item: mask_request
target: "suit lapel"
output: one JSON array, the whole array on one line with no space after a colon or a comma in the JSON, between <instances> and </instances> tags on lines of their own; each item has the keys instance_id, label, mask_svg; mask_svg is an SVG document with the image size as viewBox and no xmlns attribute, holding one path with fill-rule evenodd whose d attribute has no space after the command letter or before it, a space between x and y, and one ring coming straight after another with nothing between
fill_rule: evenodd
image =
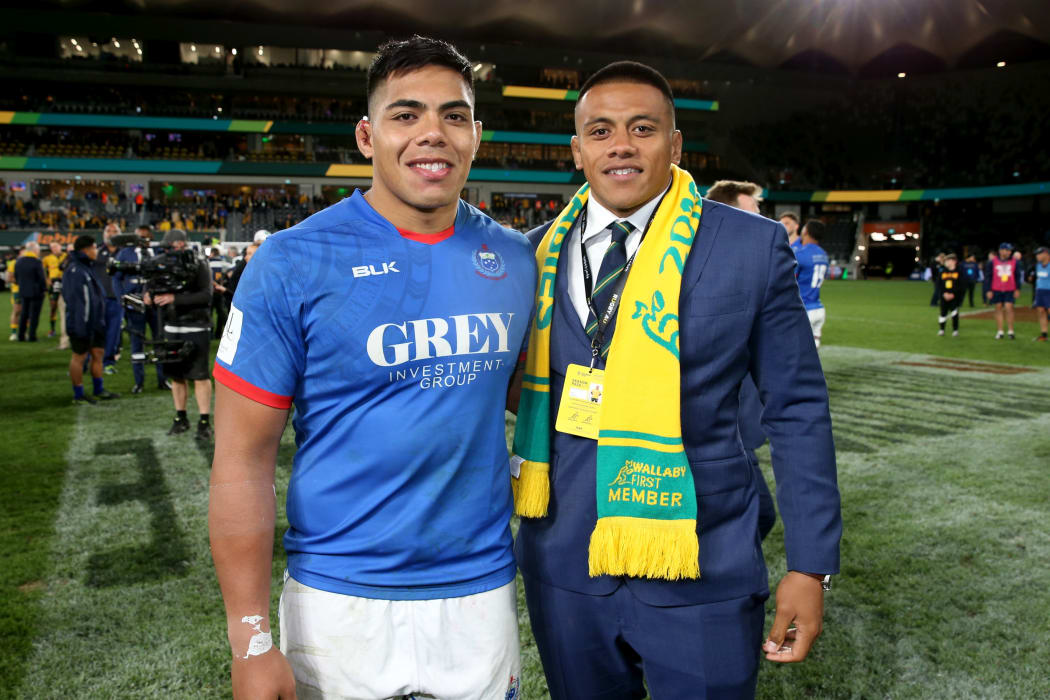
<instances>
[{"instance_id":1,"label":"suit lapel","mask_svg":"<svg viewBox=\"0 0 1050 700\"><path fill-rule=\"evenodd\" d=\"M713 203L708 200L704 200L704 205L696 236L687 259L682 281L682 297L698 283L714 246L715 241L719 233L723 219L719 211L719 205Z\"/></svg>"},{"instance_id":2,"label":"suit lapel","mask_svg":"<svg viewBox=\"0 0 1050 700\"><path fill-rule=\"evenodd\" d=\"M558 261L558 266L556 274L556 289L554 307L554 313L562 315L562 319L570 329L576 341L590 347L590 340L587 336L583 325L580 321L569 293L569 279L572 272L569 268L567 251L563 249ZM578 218L572 230L566 236L566 247L573 244L573 235L579 223ZM575 241L577 248L579 242Z\"/></svg>"}]
</instances>

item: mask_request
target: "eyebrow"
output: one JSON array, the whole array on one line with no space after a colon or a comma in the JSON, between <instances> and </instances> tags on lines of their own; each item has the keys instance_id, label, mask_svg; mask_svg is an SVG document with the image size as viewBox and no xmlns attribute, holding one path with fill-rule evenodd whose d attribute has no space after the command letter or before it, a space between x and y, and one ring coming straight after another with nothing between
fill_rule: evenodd
<instances>
[{"instance_id":1,"label":"eyebrow","mask_svg":"<svg viewBox=\"0 0 1050 700\"><path fill-rule=\"evenodd\" d=\"M421 110L426 108L425 104L417 100L405 99L401 99L393 102L386 106L386 110L401 108L419 109ZM452 109L461 108L472 109L470 103L464 100L456 100L444 103L439 106L439 111L447 111Z\"/></svg>"},{"instance_id":2,"label":"eyebrow","mask_svg":"<svg viewBox=\"0 0 1050 700\"><path fill-rule=\"evenodd\" d=\"M643 121L647 120L659 123L662 120L657 116L645 114L638 114L628 119L627 124L632 124L638 121ZM583 124L585 128L598 123L605 123L612 124L613 120L608 117L600 116L591 119Z\"/></svg>"}]
</instances>

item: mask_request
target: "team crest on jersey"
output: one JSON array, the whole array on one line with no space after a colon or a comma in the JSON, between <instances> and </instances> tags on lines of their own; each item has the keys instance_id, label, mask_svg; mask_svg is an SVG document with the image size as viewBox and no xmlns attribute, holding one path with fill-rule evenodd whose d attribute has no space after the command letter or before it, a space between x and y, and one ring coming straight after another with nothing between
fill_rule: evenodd
<instances>
[{"instance_id":1,"label":"team crest on jersey","mask_svg":"<svg viewBox=\"0 0 1050 700\"><path fill-rule=\"evenodd\" d=\"M505 700L516 700L519 696L519 692L520 678L511 675L508 689L505 696Z\"/></svg>"},{"instance_id":2,"label":"team crest on jersey","mask_svg":"<svg viewBox=\"0 0 1050 700\"><path fill-rule=\"evenodd\" d=\"M483 244L480 249L474 251L472 255L472 261L476 271L479 275L488 279L497 280L502 279L506 277L505 265L502 256L496 251L489 249L487 245Z\"/></svg>"}]
</instances>

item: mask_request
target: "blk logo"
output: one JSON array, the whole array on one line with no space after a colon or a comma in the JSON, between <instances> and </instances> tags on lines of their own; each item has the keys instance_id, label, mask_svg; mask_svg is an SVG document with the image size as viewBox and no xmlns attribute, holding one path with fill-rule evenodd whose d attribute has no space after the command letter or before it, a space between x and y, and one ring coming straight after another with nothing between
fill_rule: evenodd
<instances>
[{"instance_id":1,"label":"blk logo","mask_svg":"<svg viewBox=\"0 0 1050 700\"><path fill-rule=\"evenodd\" d=\"M373 264L365 266L356 266L352 267L352 273L355 278L383 275L390 273L399 273L400 271L396 266L396 261L392 261L382 263L380 268Z\"/></svg>"}]
</instances>

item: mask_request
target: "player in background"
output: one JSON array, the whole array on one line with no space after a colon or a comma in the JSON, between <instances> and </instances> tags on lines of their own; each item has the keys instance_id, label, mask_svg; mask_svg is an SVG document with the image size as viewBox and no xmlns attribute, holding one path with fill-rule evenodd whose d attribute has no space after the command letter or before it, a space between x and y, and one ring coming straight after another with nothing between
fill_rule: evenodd
<instances>
[{"instance_id":1,"label":"player in background","mask_svg":"<svg viewBox=\"0 0 1050 700\"><path fill-rule=\"evenodd\" d=\"M1045 247L1040 247L1035 250L1036 263L1034 269L1035 276L1034 283L1034 296L1033 307L1037 313L1040 329L1040 335L1033 339L1039 342L1048 342L1048 311L1050 311L1050 251Z\"/></svg>"},{"instance_id":2,"label":"player in background","mask_svg":"<svg viewBox=\"0 0 1050 700\"><path fill-rule=\"evenodd\" d=\"M787 232L789 245L794 252L801 246L799 230L799 218L794 212L785 212L779 216L780 223L784 226Z\"/></svg>"},{"instance_id":3,"label":"player in background","mask_svg":"<svg viewBox=\"0 0 1050 700\"><path fill-rule=\"evenodd\" d=\"M216 358L216 447L211 480L209 524L213 556L226 608L235 698L276 697L388 698L405 696L496 700L519 696L520 665L511 532L511 489L504 417L508 388L528 327L538 272L529 241L459 199L481 139L482 125L475 120L472 64L446 42L417 37L380 47L367 76L368 114L356 125L357 146L374 167L372 186L267 239L243 271ZM278 447L292 404L297 446L287 497L287 573L280 606L281 650L271 647L270 595L275 503L274 476Z\"/></svg>"},{"instance_id":4,"label":"player in background","mask_svg":"<svg viewBox=\"0 0 1050 700\"><path fill-rule=\"evenodd\" d=\"M812 219L804 225L799 241L801 245L795 251L797 262L796 275L802 300L811 324L815 343L819 350L821 343L821 335L826 316L825 309L820 299L820 289L825 279L829 263L827 254L819 245L824 236L825 226L821 221Z\"/></svg>"},{"instance_id":5,"label":"player in background","mask_svg":"<svg viewBox=\"0 0 1050 700\"><path fill-rule=\"evenodd\" d=\"M935 279L939 302L939 327L938 336L944 336L947 319L950 317L952 321L952 337L958 337L959 315L959 309L962 305L967 287L967 278L965 273L958 268L958 260L955 253L948 253L943 256L942 264L938 275Z\"/></svg>"},{"instance_id":6,"label":"player in background","mask_svg":"<svg viewBox=\"0 0 1050 700\"><path fill-rule=\"evenodd\" d=\"M1020 296L1021 272L1019 261L1013 257L1014 246L1008 242L1002 242L999 247L997 257L989 261L985 271L988 288L986 295L987 300L994 305L997 326L996 341L1004 337L1004 315L1009 339L1015 341L1014 322L1014 306L1016 299Z\"/></svg>"},{"instance_id":7,"label":"player in background","mask_svg":"<svg viewBox=\"0 0 1050 700\"><path fill-rule=\"evenodd\" d=\"M50 330L48 334L49 338L55 337L61 296L62 263L67 259L60 243L52 241L49 245L50 253L42 259L47 275L49 288L48 292L50 307Z\"/></svg>"}]
</instances>

